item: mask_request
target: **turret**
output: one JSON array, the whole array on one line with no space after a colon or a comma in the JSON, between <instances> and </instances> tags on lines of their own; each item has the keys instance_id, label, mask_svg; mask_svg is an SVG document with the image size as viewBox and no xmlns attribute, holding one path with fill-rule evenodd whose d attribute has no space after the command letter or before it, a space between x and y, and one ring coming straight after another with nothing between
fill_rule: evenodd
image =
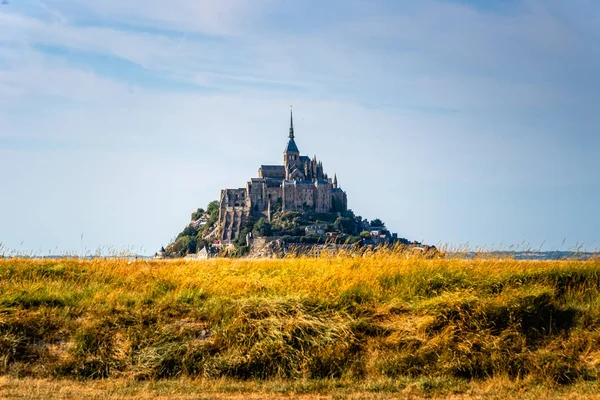
<instances>
[{"instance_id":1,"label":"turret","mask_svg":"<svg viewBox=\"0 0 600 400\"><path fill-rule=\"evenodd\" d=\"M335 189L339 188L338 187L337 174L334 174L333 187Z\"/></svg>"}]
</instances>

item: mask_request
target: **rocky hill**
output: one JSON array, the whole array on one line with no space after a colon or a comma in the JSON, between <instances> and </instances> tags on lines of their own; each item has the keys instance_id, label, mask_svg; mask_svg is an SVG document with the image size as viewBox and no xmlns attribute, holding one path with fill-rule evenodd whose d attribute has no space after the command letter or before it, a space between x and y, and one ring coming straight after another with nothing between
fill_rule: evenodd
<instances>
[{"instance_id":1,"label":"rocky hill","mask_svg":"<svg viewBox=\"0 0 600 400\"><path fill-rule=\"evenodd\" d=\"M200 208L193 212L189 223L171 242L159 256L166 257L181 257L194 255L205 247L209 255L218 254L229 256L257 256L264 252L265 256L282 253L284 248L290 245L310 251L312 247L327 244L340 245L375 246L385 244L400 243L419 247L420 243L401 238L387 229L384 222L377 218L369 220L357 215L351 210L340 212L319 213L309 210L304 212L290 211L283 211L279 208L274 209L270 221L264 218L249 217L244 220L237 238L226 243L219 240L219 207L217 202L213 201L204 209ZM262 237L270 240L261 241ZM256 248L252 251L253 242Z\"/></svg>"}]
</instances>

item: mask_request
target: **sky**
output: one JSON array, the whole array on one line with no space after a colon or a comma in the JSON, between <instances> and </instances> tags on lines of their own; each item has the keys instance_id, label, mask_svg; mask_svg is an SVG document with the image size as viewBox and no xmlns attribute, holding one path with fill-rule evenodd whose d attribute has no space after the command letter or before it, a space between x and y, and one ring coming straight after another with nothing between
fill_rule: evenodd
<instances>
[{"instance_id":1,"label":"sky","mask_svg":"<svg viewBox=\"0 0 600 400\"><path fill-rule=\"evenodd\" d=\"M335 172L354 212L368 219L380 218L401 237L432 244L477 248L600 249L600 46L600 3L592 0L488 0L327 0L217 0L2 0L0 12L0 253L54 254L129 250L151 255L183 229L194 210L219 197L220 189L243 187L262 164L281 164L289 126L289 105L293 105L296 141L302 154L318 157L331 177Z\"/></svg>"}]
</instances>

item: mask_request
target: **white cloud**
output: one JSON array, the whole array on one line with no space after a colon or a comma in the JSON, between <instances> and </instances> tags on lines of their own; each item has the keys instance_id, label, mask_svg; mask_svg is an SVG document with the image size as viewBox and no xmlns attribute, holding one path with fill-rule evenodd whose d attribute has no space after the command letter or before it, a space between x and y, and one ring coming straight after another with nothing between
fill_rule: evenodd
<instances>
[{"instance_id":1,"label":"white cloud","mask_svg":"<svg viewBox=\"0 0 600 400\"><path fill-rule=\"evenodd\" d=\"M367 96L385 103L401 103L405 107L460 109L517 107L546 102L560 102L569 99L558 83L564 79L565 68L577 60L577 40L571 30L535 2L514 15L480 14L467 7L429 1L400 14L388 15L377 9L366 10L360 19L334 22L316 33L269 32L231 21L259 18L263 7L246 2L118 2L114 1L74 3L67 1L55 1L52 8L81 10L72 14L112 21L113 27L82 26L71 20L70 24L46 22L14 14L0 13L0 23L11 40L28 45L53 45L84 52L98 53L121 58L174 79L220 89L238 89L240 85L268 85L309 86L314 93L339 93L340 98L363 98ZM215 41L191 37L142 32L119 28L119 24L129 22L137 9L142 19L164 27L178 19L200 19L195 29L180 21L182 32L191 32L205 25L198 12L211 21L218 21L221 16L239 29L238 36Z\"/></svg>"},{"instance_id":2,"label":"white cloud","mask_svg":"<svg viewBox=\"0 0 600 400\"><path fill-rule=\"evenodd\" d=\"M23 45L51 45L65 47L69 49L95 53L99 53L120 58L147 67L158 66L162 63L166 63L173 55L173 49L177 46L178 40L169 38L162 35L133 33L110 28L81 27L57 23L51 23L16 14L0 13L0 23L3 27L4 38Z\"/></svg>"},{"instance_id":3,"label":"white cloud","mask_svg":"<svg viewBox=\"0 0 600 400\"><path fill-rule=\"evenodd\" d=\"M83 52L79 56L89 53L114 57L127 61L171 79L213 87L229 89L237 83L298 86L310 84L271 74L261 69L261 62L257 63L251 47L245 47L240 43L225 43L208 40L179 37L157 33L151 33L103 27L93 27L45 21L13 13L0 13L0 24L3 28L3 37L6 43L10 43L14 54L42 45ZM0 60L9 56L0 52Z\"/></svg>"}]
</instances>

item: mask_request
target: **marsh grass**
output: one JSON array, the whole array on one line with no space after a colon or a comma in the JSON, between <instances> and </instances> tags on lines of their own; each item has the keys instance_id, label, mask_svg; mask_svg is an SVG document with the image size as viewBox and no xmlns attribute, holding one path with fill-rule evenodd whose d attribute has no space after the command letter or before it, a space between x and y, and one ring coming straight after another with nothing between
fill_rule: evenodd
<instances>
[{"instance_id":1,"label":"marsh grass","mask_svg":"<svg viewBox=\"0 0 600 400\"><path fill-rule=\"evenodd\" d=\"M474 382L502 380L546 386L579 385L597 381L600 368L600 260L528 261L495 258L429 259L390 250L364 254L323 254L318 258L301 257L272 260L237 259L138 261L116 259L88 260L0 259L0 372L7 377L31 379L115 379L127 382L152 381L163 378L276 382L305 382L315 394L320 382L353 382L365 391L399 391L417 385L419 393L447 393ZM303 390L296 384L294 394Z\"/></svg>"}]
</instances>

